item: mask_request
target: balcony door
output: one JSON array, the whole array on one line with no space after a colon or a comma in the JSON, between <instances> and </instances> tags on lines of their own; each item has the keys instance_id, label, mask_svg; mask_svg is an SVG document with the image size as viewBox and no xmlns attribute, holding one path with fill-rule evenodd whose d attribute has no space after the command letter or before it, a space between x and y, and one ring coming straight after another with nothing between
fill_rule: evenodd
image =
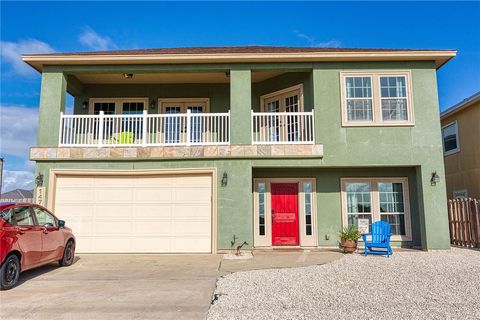
<instances>
[{"instance_id":1,"label":"balcony door","mask_svg":"<svg viewBox=\"0 0 480 320\"><path fill-rule=\"evenodd\" d=\"M262 112L275 113L281 112L286 113L303 112L303 88L302 84L297 86L288 88L262 96L261 98ZM298 141L299 125L299 116L285 114L281 116L268 117L267 126L268 134L270 138L269 141Z\"/></svg>"},{"instance_id":2,"label":"balcony door","mask_svg":"<svg viewBox=\"0 0 480 320\"><path fill-rule=\"evenodd\" d=\"M190 121L190 142L194 143L197 142L201 142L203 129L203 124L202 117L198 116L198 114L208 112L209 103L208 99L160 99L159 101L160 109L163 114L170 115L165 118L164 127L165 143L175 143L186 142L187 126L187 121L186 114L189 110L191 114Z\"/></svg>"}]
</instances>

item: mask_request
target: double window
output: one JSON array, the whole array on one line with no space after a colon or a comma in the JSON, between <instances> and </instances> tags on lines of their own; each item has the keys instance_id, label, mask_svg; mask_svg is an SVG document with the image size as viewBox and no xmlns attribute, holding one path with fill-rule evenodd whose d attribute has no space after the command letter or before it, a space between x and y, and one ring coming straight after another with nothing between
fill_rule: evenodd
<instances>
[{"instance_id":1,"label":"double window","mask_svg":"<svg viewBox=\"0 0 480 320\"><path fill-rule=\"evenodd\" d=\"M90 101L90 112L97 116L102 110L106 117L103 121L103 136L108 139L111 143L133 143L135 139L142 137L142 125L141 115L148 105L148 98L92 98ZM94 124L96 133L99 127L99 121L96 119ZM138 117L129 117L127 118L114 115L138 115Z\"/></svg>"},{"instance_id":2,"label":"double window","mask_svg":"<svg viewBox=\"0 0 480 320\"><path fill-rule=\"evenodd\" d=\"M413 125L413 117L410 87L410 72L390 73L382 73L378 72L370 73L354 73L346 72L341 74L342 104L342 124L345 126L369 126Z\"/></svg>"},{"instance_id":3,"label":"double window","mask_svg":"<svg viewBox=\"0 0 480 320\"><path fill-rule=\"evenodd\" d=\"M354 225L358 227L366 227L370 230L372 222L381 220L389 222L391 226L392 240L411 240L410 219L410 214L408 196L408 182L407 178L380 178L362 179L353 178L351 179L342 179L342 189L343 221L344 226L349 225Z\"/></svg>"},{"instance_id":4,"label":"double window","mask_svg":"<svg viewBox=\"0 0 480 320\"><path fill-rule=\"evenodd\" d=\"M91 98L90 101L90 114L98 115L102 110L105 115L124 114L142 114L144 109L146 111L148 104L148 98Z\"/></svg>"}]
</instances>

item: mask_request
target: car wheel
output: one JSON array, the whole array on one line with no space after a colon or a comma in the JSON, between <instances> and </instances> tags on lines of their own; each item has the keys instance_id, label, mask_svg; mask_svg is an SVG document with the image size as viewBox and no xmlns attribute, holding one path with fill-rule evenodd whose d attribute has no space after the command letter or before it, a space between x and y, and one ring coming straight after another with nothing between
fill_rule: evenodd
<instances>
[{"instance_id":1,"label":"car wheel","mask_svg":"<svg viewBox=\"0 0 480 320\"><path fill-rule=\"evenodd\" d=\"M20 273L20 263L18 257L13 254L8 256L3 264L0 269L0 290L6 290L10 289L14 287L18 281Z\"/></svg>"},{"instance_id":2,"label":"car wheel","mask_svg":"<svg viewBox=\"0 0 480 320\"><path fill-rule=\"evenodd\" d=\"M59 260L59 264L62 266L69 266L73 264L75 251L75 245L73 241L71 240L69 240L66 245L65 247L63 256L61 260Z\"/></svg>"}]
</instances>

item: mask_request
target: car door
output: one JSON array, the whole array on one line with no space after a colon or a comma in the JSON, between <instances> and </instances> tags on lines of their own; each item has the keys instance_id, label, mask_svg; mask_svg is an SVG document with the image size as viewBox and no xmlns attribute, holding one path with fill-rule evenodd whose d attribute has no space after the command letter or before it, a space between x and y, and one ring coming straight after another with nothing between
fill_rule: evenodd
<instances>
[{"instance_id":1,"label":"car door","mask_svg":"<svg viewBox=\"0 0 480 320\"><path fill-rule=\"evenodd\" d=\"M36 225L42 229L41 237L42 239L42 252L40 260L43 262L58 260L61 255L63 249L64 243L64 236L62 231L58 229L58 224L57 220L54 216L44 209L34 205L33 210L36 220Z\"/></svg>"},{"instance_id":2,"label":"car door","mask_svg":"<svg viewBox=\"0 0 480 320\"><path fill-rule=\"evenodd\" d=\"M42 229L35 225L35 221L33 216L33 212L30 206L18 206L13 208L13 221L17 235L17 243L21 251L23 259L22 260L22 269L28 268L41 262L40 261L42 248Z\"/></svg>"}]
</instances>

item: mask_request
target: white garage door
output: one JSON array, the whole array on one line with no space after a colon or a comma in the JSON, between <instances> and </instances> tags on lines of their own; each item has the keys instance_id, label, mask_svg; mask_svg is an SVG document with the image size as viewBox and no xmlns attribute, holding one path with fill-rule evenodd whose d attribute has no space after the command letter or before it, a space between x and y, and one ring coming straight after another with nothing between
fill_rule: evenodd
<instances>
[{"instance_id":1,"label":"white garage door","mask_svg":"<svg viewBox=\"0 0 480 320\"><path fill-rule=\"evenodd\" d=\"M77 252L95 252L99 253L122 252L211 252L211 175L157 175L153 176L57 176L54 211L60 219L66 220L66 225L72 228L77 240Z\"/></svg>"}]
</instances>

